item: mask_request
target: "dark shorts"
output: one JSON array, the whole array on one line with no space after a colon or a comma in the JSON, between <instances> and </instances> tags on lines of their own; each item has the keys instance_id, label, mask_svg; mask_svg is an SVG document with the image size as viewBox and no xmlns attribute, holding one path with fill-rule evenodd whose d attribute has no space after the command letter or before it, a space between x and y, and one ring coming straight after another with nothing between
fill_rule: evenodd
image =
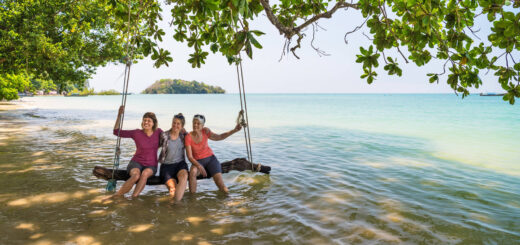
<instances>
[{"instance_id":1,"label":"dark shorts","mask_svg":"<svg viewBox=\"0 0 520 245\"><path fill-rule=\"evenodd\" d=\"M165 182L172 178L176 180L176 183L179 183L177 176L180 170L186 170L188 174L188 166L186 162L182 160L182 162L171 164L161 164L160 171L160 177L162 178L163 182Z\"/></svg>"},{"instance_id":2,"label":"dark shorts","mask_svg":"<svg viewBox=\"0 0 520 245\"><path fill-rule=\"evenodd\" d=\"M208 175L208 177L212 177L216 174L218 173L222 173L221 165L217 158L213 155L212 156L198 160L197 160L205 169Z\"/></svg>"},{"instance_id":3,"label":"dark shorts","mask_svg":"<svg viewBox=\"0 0 520 245\"><path fill-rule=\"evenodd\" d=\"M134 161L130 161L130 162L127 167L127 173L130 174L130 171L135 168L138 168L141 173L144 169L149 168L153 171L153 177L156 174L157 170L157 166L144 166L139 163Z\"/></svg>"}]
</instances>

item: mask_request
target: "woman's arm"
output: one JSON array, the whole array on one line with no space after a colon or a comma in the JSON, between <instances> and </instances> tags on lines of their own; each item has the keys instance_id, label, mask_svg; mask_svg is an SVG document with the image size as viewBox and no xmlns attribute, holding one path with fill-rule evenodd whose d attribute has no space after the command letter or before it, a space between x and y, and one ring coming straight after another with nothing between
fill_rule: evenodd
<instances>
[{"instance_id":1,"label":"woman's arm","mask_svg":"<svg viewBox=\"0 0 520 245\"><path fill-rule=\"evenodd\" d=\"M120 106L118 114L114 127L113 134L116 136L120 135L118 136L125 138L132 138L135 130L123 130L119 129L119 123L121 119L122 114L124 110L124 106Z\"/></svg>"},{"instance_id":2,"label":"woman's arm","mask_svg":"<svg viewBox=\"0 0 520 245\"><path fill-rule=\"evenodd\" d=\"M206 130L209 131L209 136L208 138L212 140L217 141L223 140L235 133L239 131L243 127L239 124L237 124L235 128L227 132L220 134L216 134L212 132L211 131L209 128L205 128L202 130Z\"/></svg>"},{"instance_id":3,"label":"woman's arm","mask_svg":"<svg viewBox=\"0 0 520 245\"><path fill-rule=\"evenodd\" d=\"M120 106L118 113L117 118L115 122L114 129L115 130L119 129L121 117L124 110L124 106Z\"/></svg>"},{"instance_id":4,"label":"woman's arm","mask_svg":"<svg viewBox=\"0 0 520 245\"><path fill-rule=\"evenodd\" d=\"M196 159L194 159L192 152L191 146L190 145L186 145L185 147L186 151L186 156L187 154L188 159L199 171L203 176L203 177L207 177L207 174L205 170Z\"/></svg>"}]
</instances>

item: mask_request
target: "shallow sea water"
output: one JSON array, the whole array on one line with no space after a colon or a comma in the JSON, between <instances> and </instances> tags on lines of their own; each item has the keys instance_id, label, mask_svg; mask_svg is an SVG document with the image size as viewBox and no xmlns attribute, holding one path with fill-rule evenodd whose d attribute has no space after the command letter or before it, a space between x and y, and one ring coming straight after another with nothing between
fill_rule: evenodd
<instances>
[{"instance_id":1,"label":"shallow sea water","mask_svg":"<svg viewBox=\"0 0 520 245\"><path fill-rule=\"evenodd\" d=\"M165 186L147 186L141 196L135 199L125 198L103 203L105 181L96 179L91 172L95 165L111 167L116 137L111 134L120 96L44 97L23 98L20 109L0 112L0 244L334 244L520 244L520 121L518 105L510 106L497 97L472 96L463 100L453 95L273 95L254 94L247 97L255 161L273 167L270 175L235 171L224 175L224 180L230 190L229 196L219 193L212 180L200 181L197 195L186 193L181 203L174 203L168 198ZM129 95L124 129L139 128L140 118L145 111L155 111L161 128L167 129L174 113L182 112L189 118L198 113L206 114L208 127L217 133L232 129L240 106L238 95ZM245 156L244 135L239 133L223 141L209 143L221 162ZM123 169L135 150L132 140L123 140ZM185 128L191 129L190 119Z\"/></svg>"}]
</instances>

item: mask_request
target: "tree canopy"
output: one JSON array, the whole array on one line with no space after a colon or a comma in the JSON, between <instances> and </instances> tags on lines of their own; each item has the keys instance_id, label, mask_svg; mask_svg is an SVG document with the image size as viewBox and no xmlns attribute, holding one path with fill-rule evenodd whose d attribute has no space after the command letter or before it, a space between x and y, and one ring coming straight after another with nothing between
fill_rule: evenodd
<instances>
[{"instance_id":1,"label":"tree canopy","mask_svg":"<svg viewBox=\"0 0 520 245\"><path fill-rule=\"evenodd\" d=\"M113 0L30 0L18 1L9 0L0 2L0 72L6 79L14 76L52 81L57 87L60 92L66 89L68 84L72 83L77 87L82 88L87 80L95 71L97 67L105 65L110 62L124 62L142 57L147 45L156 48L154 44L161 34L155 31L153 27L160 19L159 13L160 9L157 2L149 1L144 8L131 8L140 4L136 2L124 3ZM29 88L17 86L15 90L22 91ZM0 97L0 99L13 99L13 97ZM2 87L1 89L11 89L15 87ZM129 16L129 9L133 9Z\"/></svg>"},{"instance_id":2,"label":"tree canopy","mask_svg":"<svg viewBox=\"0 0 520 245\"><path fill-rule=\"evenodd\" d=\"M469 94L469 88L478 88L482 85L481 74L491 71L503 89L508 92L502 98L512 104L520 97L520 40L520 0L360 0L352 2L323 0L281 0L273 4L266 0L165 0L172 7L170 24L175 33L173 38L194 48L188 61L194 67L201 67L210 52L223 54L230 63L239 61L242 50L252 59L254 48L261 49L262 45L257 39L263 32L252 27L251 21L265 14L270 22L286 39L286 52L298 57L297 52L307 32L315 33L319 21L325 18L333 18L342 12L357 11L364 17L359 20L359 26L346 33L344 39L347 44L350 34L363 28L368 28L367 42L357 56L356 62L362 64L364 73L361 77L371 84L381 72L401 77L403 62L423 66L437 59L442 65L438 71L426 74L428 81L433 83L445 80L456 93L461 93L463 98ZM97 66L112 62L124 62L149 56L155 61L155 66L167 65L173 60L170 52L158 46L165 33L157 24L162 18L160 5L157 0L78 0L52 0L46 1L28 0L24 1L0 1L0 72L18 74L23 71L45 79L51 79L60 87L66 80L81 84L90 76ZM491 25L487 40L479 40L479 28L474 24L479 17Z\"/></svg>"},{"instance_id":3,"label":"tree canopy","mask_svg":"<svg viewBox=\"0 0 520 245\"><path fill-rule=\"evenodd\" d=\"M264 34L259 30L254 30L249 23L263 12L272 23L286 39L286 47L296 58L307 27L312 27L313 36L319 19L335 17L340 9L361 12L364 19L359 19L359 26L352 31L345 33L345 42L348 43L348 35L365 26L370 30L366 47L361 47L356 62L362 63L364 72L362 76L369 84L375 80L380 64L384 62L382 69L390 75L402 76L402 71L399 64L412 62L421 67L435 59L444 63L439 72L426 74L430 83L438 82L446 76L446 81L457 94L461 93L463 98L469 94L469 88L478 88L482 84L481 73L492 71L503 89L507 91L503 98L512 104L520 95L520 52L520 0L498 0L485 1L481 0L362 0L354 2L322 0L282 0L272 5L268 0L171 0L167 2L173 5L172 14L172 27L175 31L174 37L177 41L186 42L189 47L193 47L193 53L188 61L195 67L200 67L204 62L208 54L207 49L214 53L219 52L228 57L229 62L237 61L234 57L242 50L252 59L253 47L263 48L255 37ZM484 18L492 26L486 42L479 40L478 34L479 28L475 24L476 18ZM387 55L390 50L398 56Z\"/></svg>"},{"instance_id":4,"label":"tree canopy","mask_svg":"<svg viewBox=\"0 0 520 245\"><path fill-rule=\"evenodd\" d=\"M225 93L225 90L220 87L208 85L202 82L192 81L186 81L179 79L161 79L148 87L141 93L146 94L216 94Z\"/></svg>"}]
</instances>

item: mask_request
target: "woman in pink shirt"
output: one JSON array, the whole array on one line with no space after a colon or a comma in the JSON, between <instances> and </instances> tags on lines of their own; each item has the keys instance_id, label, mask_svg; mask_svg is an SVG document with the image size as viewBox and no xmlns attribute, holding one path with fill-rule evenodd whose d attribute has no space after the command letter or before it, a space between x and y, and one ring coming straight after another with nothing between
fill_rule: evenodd
<instances>
[{"instance_id":1,"label":"woman in pink shirt","mask_svg":"<svg viewBox=\"0 0 520 245\"><path fill-rule=\"evenodd\" d=\"M231 135L239 131L242 127L238 123L233 130L220 134L215 134L208 128L204 128L205 116L196 114L193 119L193 131L186 135L185 142L187 157L192 164L189 175L189 188L191 193L195 193L197 185L197 176L201 175L204 177L212 177L219 190L227 193L228 190L223 181L221 166L219 162L208 145L208 139L216 141L224 140Z\"/></svg>"},{"instance_id":2,"label":"woman in pink shirt","mask_svg":"<svg viewBox=\"0 0 520 245\"><path fill-rule=\"evenodd\" d=\"M121 105L114 128L113 134L117 136L118 135L123 138L132 138L136 145L136 151L127 167L127 172L129 173L130 177L122 186L114 196L121 196L130 191L135 184L137 184L131 197L137 197L144 188L149 177L154 176L157 171L158 160L157 157L160 136L163 131L159 127L158 129L157 118L153 112L148 112L143 115L141 126L142 129L128 130L119 130L119 123L124 107Z\"/></svg>"}]
</instances>

